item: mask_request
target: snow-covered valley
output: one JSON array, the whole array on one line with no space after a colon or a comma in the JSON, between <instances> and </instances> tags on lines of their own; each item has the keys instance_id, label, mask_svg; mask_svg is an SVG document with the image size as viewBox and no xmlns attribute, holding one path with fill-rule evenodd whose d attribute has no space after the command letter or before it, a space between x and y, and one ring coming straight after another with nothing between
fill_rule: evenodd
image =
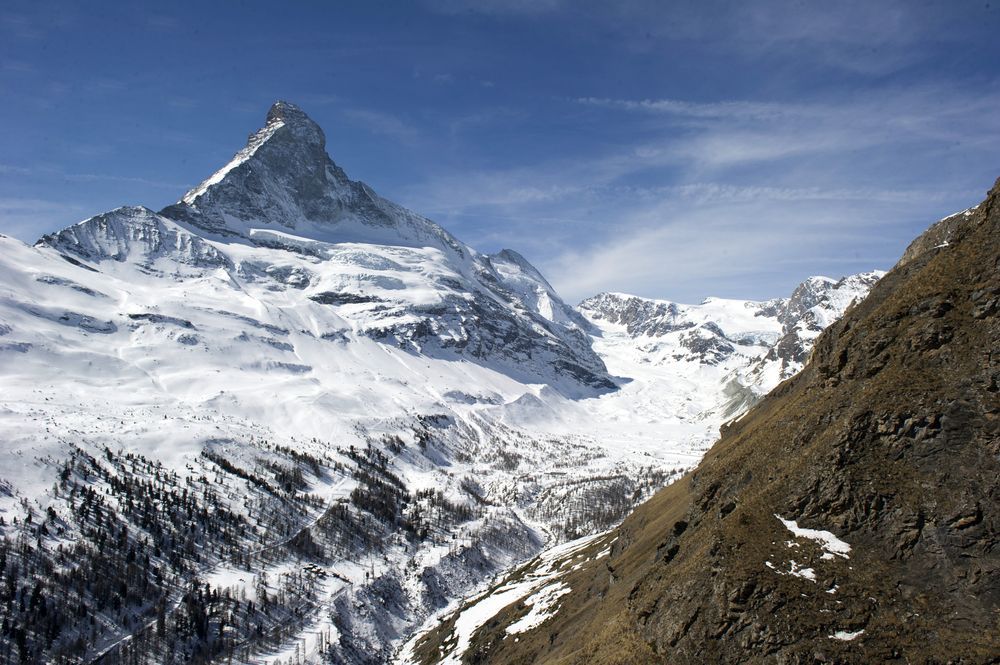
<instances>
[{"instance_id":1,"label":"snow-covered valley","mask_svg":"<svg viewBox=\"0 0 1000 665\"><path fill-rule=\"evenodd\" d=\"M605 532L640 501L696 464L724 424L801 367L815 336L869 290L881 273L806 280L790 297L761 302L712 299L688 305L603 293L571 308L523 257L511 250L481 255L429 220L381 198L329 160L322 131L299 108L281 102L234 160L163 212L124 206L43 238L33 248L0 235L0 512L2 599L11 610L0 657L41 662L388 662L425 619L550 546Z\"/></svg>"}]
</instances>

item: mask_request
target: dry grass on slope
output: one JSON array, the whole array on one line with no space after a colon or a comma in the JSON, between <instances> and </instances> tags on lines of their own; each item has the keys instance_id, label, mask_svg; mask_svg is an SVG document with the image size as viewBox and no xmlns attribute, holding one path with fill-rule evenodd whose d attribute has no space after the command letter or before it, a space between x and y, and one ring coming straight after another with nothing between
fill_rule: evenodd
<instances>
[{"instance_id":1,"label":"dry grass on slope","mask_svg":"<svg viewBox=\"0 0 1000 665\"><path fill-rule=\"evenodd\" d=\"M858 662L997 662L1000 657L1000 353L1000 185L974 213L947 225L947 242L916 241L902 263L882 279L869 297L823 334L805 371L782 385L724 434L696 470L637 509L620 527L611 553L564 577L574 591L562 598L558 613L535 630L513 637L503 629L525 611L515 603L480 630L464 661L472 663L555 663ZM827 553L815 540L795 536L775 515L808 528L831 531L852 547L848 559Z\"/></svg>"}]
</instances>

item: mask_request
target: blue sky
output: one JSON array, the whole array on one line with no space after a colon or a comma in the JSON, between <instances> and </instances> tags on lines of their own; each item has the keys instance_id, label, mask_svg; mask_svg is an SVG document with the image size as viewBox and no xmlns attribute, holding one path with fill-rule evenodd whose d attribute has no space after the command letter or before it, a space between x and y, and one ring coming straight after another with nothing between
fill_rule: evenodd
<instances>
[{"instance_id":1,"label":"blue sky","mask_svg":"<svg viewBox=\"0 0 1000 665\"><path fill-rule=\"evenodd\" d=\"M434 219L483 252L512 246L541 268L568 301L608 289L696 303L705 296L764 298L786 294L808 274L840 275L893 264L908 242L935 219L979 202L1000 171L1000 7L985 1L712 1L427 0L423 2L8 2L0 10L0 232L26 240L122 204L164 207L224 163L262 123L269 104L280 97L297 103L325 128L332 159L383 194Z\"/></svg>"}]
</instances>

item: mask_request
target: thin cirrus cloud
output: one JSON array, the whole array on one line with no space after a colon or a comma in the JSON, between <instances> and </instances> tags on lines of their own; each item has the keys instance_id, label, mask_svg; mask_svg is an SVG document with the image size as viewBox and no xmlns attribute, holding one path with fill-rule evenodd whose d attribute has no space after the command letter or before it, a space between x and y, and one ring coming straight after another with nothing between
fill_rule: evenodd
<instances>
[{"instance_id":1,"label":"thin cirrus cloud","mask_svg":"<svg viewBox=\"0 0 1000 665\"><path fill-rule=\"evenodd\" d=\"M670 114L700 118L720 119L725 118L771 119L794 115L801 115L806 113L808 106L741 101L725 101L710 103L699 103L674 99L644 99L640 100L582 97L575 100L579 104L603 108Z\"/></svg>"},{"instance_id":2,"label":"thin cirrus cloud","mask_svg":"<svg viewBox=\"0 0 1000 665\"><path fill-rule=\"evenodd\" d=\"M35 235L36 229L46 222L55 219L81 219L87 211L79 204L42 199L30 198L7 197L0 199L0 217L3 221L3 234L18 237L24 237Z\"/></svg>"},{"instance_id":3,"label":"thin cirrus cloud","mask_svg":"<svg viewBox=\"0 0 1000 665\"><path fill-rule=\"evenodd\" d=\"M770 162L775 172L793 167L800 173L815 170L815 160L826 159L825 165L835 164L837 157L864 149L897 147L914 142L942 143L983 141L981 137L1000 134L1000 125L993 114L986 113L1000 98L964 95L944 89L933 92L908 93L878 102L790 104L731 101L705 104L676 100L600 100L597 105L605 109L697 118L697 124L653 126L630 141L623 141L603 153L552 159L540 164L509 168L445 174L419 186L420 195L409 200L418 208L433 213L444 211L457 212L469 207L504 206L577 197L591 193L606 193L609 186L634 175L666 166L682 167L685 179L709 172L716 175L730 167ZM745 191L854 192L854 197L866 191L874 194L882 189L862 188L823 178L823 186L796 184L783 186L769 179L770 173L761 173L765 188L759 182ZM667 183L660 191L675 191L681 183ZM575 101L586 106L596 105L591 97ZM814 162L814 166L802 165L802 161Z\"/></svg>"},{"instance_id":4,"label":"thin cirrus cloud","mask_svg":"<svg viewBox=\"0 0 1000 665\"><path fill-rule=\"evenodd\" d=\"M81 220L99 212L74 199L72 193L62 191L67 185L90 186L101 184L106 186L131 188L140 187L177 195L189 189L189 185L136 176L124 176L115 174L66 172L55 168L44 166L26 167L0 163L0 175L12 182L27 182L40 177L61 183L63 187L56 193L62 195L65 199L25 196L0 196L0 232L31 243L43 233Z\"/></svg>"},{"instance_id":5,"label":"thin cirrus cloud","mask_svg":"<svg viewBox=\"0 0 1000 665\"><path fill-rule=\"evenodd\" d=\"M765 103L750 101L727 101L700 103L669 99L643 100L580 98L575 100L579 105L665 118L662 129L687 129L683 137L673 136L668 143L647 143L636 154L654 164L657 160L681 158L704 166L720 166L823 152L847 152L882 145L899 145L918 141L950 143L993 141L1000 131L1000 119L992 111L1000 101L1000 92L994 89L967 91L950 86L924 86L913 89L884 90L877 96L862 96L858 99L825 100L809 103Z\"/></svg>"},{"instance_id":6,"label":"thin cirrus cloud","mask_svg":"<svg viewBox=\"0 0 1000 665\"><path fill-rule=\"evenodd\" d=\"M420 132L414 127L393 114L375 110L354 108L344 110L342 114L350 120L363 127L374 134L388 137L407 144L415 143L420 137Z\"/></svg>"},{"instance_id":7,"label":"thin cirrus cloud","mask_svg":"<svg viewBox=\"0 0 1000 665\"><path fill-rule=\"evenodd\" d=\"M780 205L772 205L775 199L764 197L685 208L666 201L630 212L625 220L630 232L606 237L601 242L582 249L570 249L543 263L550 280L566 298L575 301L602 290L619 291L654 297L668 297L684 301L698 301L709 295L763 299L788 294L795 283L808 275L834 271L833 278L852 272L888 267L877 247L890 239L873 232L872 225L881 210L856 203L831 206L822 215L803 198L797 204L787 199L778 199Z\"/></svg>"},{"instance_id":8,"label":"thin cirrus cloud","mask_svg":"<svg viewBox=\"0 0 1000 665\"><path fill-rule=\"evenodd\" d=\"M493 230L480 231L473 220L493 219L548 276L561 293L572 300L606 289L695 300L712 293L766 297L782 294L810 272L831 271L834 277L856 270L889 267L910 237L932 221L934 215L972 205L981 194L975 183L948 180L948 171L934 166L1000 150L1000 123L989 110L1000 100L992 91L927 86L886 92L878 98L801 101L788 104L747 100L707 101L580 98L570 102L600 114L599 121L620 122L622 114L643 116L643 130L602 152L559 158L528 166L450 174L435 178L413 191L406 202L454 227L474 244L491 248L499 239ZM918 158L925 173L910 162Z\"/></svg>"},{"instance_id":9,"label":"thin cirrus cloud","mask_svg":"<svg viewBox=\"0 0 1000 665\"><path fill-rule=\"evenodd\" d=\"M691 45L695 52L709 52L759 60L780 59L791 56L799 63L809 63L831 69L869 76L882 76L899 70L928 57L915 45L931 40L960 44L962 36L941 31L941 26L950 22L948 3L922 3L894 0L875 2L848 0L832 3L802 3L796 0L760 0L756 2L734 2L730 0L710 0L663 2L656 0L632 0L616 3L584 1L563 7L564 14L572 12L577 20L618 38L626 47L639 52L655 53L663 43L682 42ZM560 8L556 2L547 11Z\"/></svg>"},{"instance_id":10,"label":"thin cirrus cloud","mask_svg":"<svg viewBox=\"0 0 1000 665\"><path fill-rule=\"evenodd\" d=\"M564 7L566 3L562 0L426 0L424 4L431 10L445 14L478 14L500 16L530 16L547 14Z\"/></svg>"},{"instance_id":11,"label":"thin cirrus cloud","mask_svg":"<svg viewBox=\"0 0 1000 665\"><path fill-rule=\"evenodd\" d=\"M125 176L113 174L95 173L83 173L65 172L55 168L42 166L26 167L0 163L0 175L17 176L29 176L41 174L53 176L65 181L76 182L107 182L133 184L176 191L184 190L191 186L179 183L135 176ZM29 200L27 199L8 199L12 200Z\"/></svg>"},{"instance_id":12,"label":"thin cirrus cloud","mask_svg":"<svg viewBox=\"0 0 1000 665\"><path fill-rule=\"evenodd\" d=\"M514 247L542 269L570 300L610 289L690 301L713 293L759 297L780 296L813 271L834 274L891 264L904 244L936 217L976 203L1000 167L996 25L1000 12L987 4L899 0L804 3L799 0L621 0L425 0L386 8L370 3L345 8L316 3L279 15L250 3L237 12L184 0L150 11L82 12L66 0L44 5L18 0L0 12L0 83L10 92L0 110L5 126L19 128L5 140L3 160L21 171L0 168L0 198L77 200L88 215L126 201L160 207L225 161L275 98L297 102L326 129L335 161L386 196L431 217L479 250ZM35 231L19 231L28 242L70 220L53 209L21 207L16 226L36 213ZM175 28L197 13L203 34ZM246 49L258 42L275 48Z\"/></svg>"}]
</instances>

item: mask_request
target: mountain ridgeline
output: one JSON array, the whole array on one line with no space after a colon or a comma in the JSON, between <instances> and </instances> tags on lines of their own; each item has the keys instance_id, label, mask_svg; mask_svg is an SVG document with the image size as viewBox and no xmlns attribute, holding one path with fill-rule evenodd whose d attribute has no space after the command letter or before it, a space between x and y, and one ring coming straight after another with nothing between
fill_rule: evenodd
<instances>
[{"instance_id":1,"label":"mountain ridgeline","mask_svg":"<svg viewBox=\"0 0 1000 665\"><path fill-rule=\"evenodd\" d=\"M43 237L33 247L0 235L0 593L0 663L334 663L377 665L398 659L617 662L738 660L741 652L797 660L819 639L823 656L886 654L891 633L934 628L943 645L969 634L967 654L992 647L982 607L994 597L995 409L996 228L992 202L934 226L883 283L880 272L805 280L790 297L758 302L710 298L695 306L604 293L572 308L525 258L509 248L489 256L470 248L435 223L376 194L332 162L322 129L293 104L279 101L231 161L164 210L123 206ZM445 623L417 640L419 626L496 577L505 595L478 595L500 618ZM807 369L734 423L698 472L688 476L723 426L812 357ZM824 528L822 552L787 529ZM612 532L633 509L668 484L669 488ZM911 611L893 625L885 607ZM515 589L535 595L511 606Z\"/></svg>"},{"instance_id":2,"label":"mountain ridgeline","mask_svg":"<svg viewBox=\"0 0 1000 665\"><path fill-rule=\"evenodd\" d=\"M298 107L279 100L268 112L265 126L255 133L227 165L159 214L142 207L122 207L42 238L37 245L53 248L70 260L93 264L109 260L131 263L154 273L161 258L169 262L165 269L175 271L176 266L230 270L235 281L271 282L276 289L292 286L317 304L332 306L352 305L348 318L360 322L360 333L408 348L450 357L464 356L522 379L551 384L575 395L614 388L601 359L591 350L584 319L561 300L537 270L511 249L489 257L469 248L437 224L377 195L367 184L349 179L327 154L324 131ZM418 286L396 276L363 274L332 284L306 269L247 260L235 255L243 245L287 251L316 262L339 258L361 271L391 271L403 261L383 256L347 255L342 248L349 244L390 246L401 259L416 258L409 270L431 298L415 302L406 291Z\"/></svg>"},{"instance_id":3,"label":"mountain ridgeline","mask_svg":"<svg viewBox=\"0 0 1000 665\"><path fill-rule=\"evenodd\" d=\"M640 506L620 526L544 568L559 571L546 589L559 589L538 617L544 593L507 603L466 640L462 662L520 664L747 663L877 662L994 663L1000 658L1000 190L1000 180L981 205L937 223L909 247L900 262L875 285L870 294L818 337L807 366L729 426L696 469ZM446 618L413 646L414 661L430 663L452 648L458 614ZM531 578L541 563L521 567L509 580Z\"/></svg>"},{"instance_id":4,"label":"mountain ridgeline","mask_svg":"<svg viewBox=\"0 0 1000 665\"><path fill-rule=\"evenodd\" d=\"M609 394L616 386L591 341L592 324L561 299L540 273L514 250L481 255L426 218L382 198L366 185L348 178L326 153L324 132L298 107L278 101L245 146L222 168L160 213L140 206L120 207L43 237L33 247L0 235L0 537L0 662L198 663L321 660L361 664L384 663L425 616L543 547L546 539L572 537L614 525L642 498L683 469L683 459L651 459L637 451L609 450L580 434L542 435L505 424L494 412L529 394L570 402Z\"/></svg>"},{"instance_id":5,"label":"mountain ridgeline","mask_svg":"<svg viewBox=\"0 0 1000 665\"><path fill-rule=\"evenodd\" d=\"M629 346L642 363L679 370L672 376L666 376L662 390L682 394L686 383L711 383L715 389L700 384L696 392L713 397L714 402L704 408L700 415L712 414L727 419L745 410L781 381L801 370L819 333L842 315L853 302L863 299L882 275L883 271L870 271L835 280L825 277L811 277L797 286L789 297L759 302L710 298L697 305L647 299L625 294L603 293L583 301L578 307L603 334L603 346ZM698 377L688 370L698 368Z\"/></svg>"}]
</instances>

